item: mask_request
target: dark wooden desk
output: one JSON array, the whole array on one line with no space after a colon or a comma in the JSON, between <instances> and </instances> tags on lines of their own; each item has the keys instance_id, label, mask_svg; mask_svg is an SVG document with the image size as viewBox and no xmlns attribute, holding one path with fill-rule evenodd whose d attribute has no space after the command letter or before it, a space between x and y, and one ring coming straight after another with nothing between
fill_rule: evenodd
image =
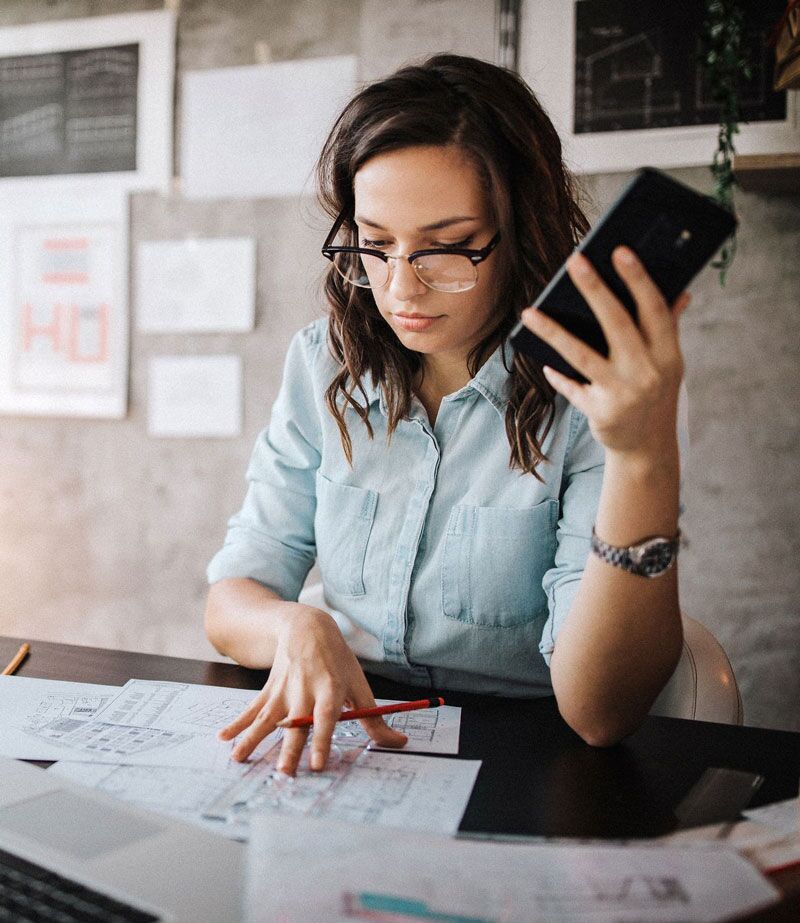
<instances>
[{"instance_id":1,"label":"dark wooden desk","mask_svg":"<svg viewBox=\"0 0 800 923\"><path fill-rule=\"evenodd\" d=\"M612 749L591 749L560 719L554 699L517 700L431 690L445 695L448 703L463 706L460 757L484 761L460 828L465 832L594 838L640 838L660 835L677 828L674 809L707 767L714 766L758 772L766 778L751 805L755 806L797 796L800 773L800 733L794 733L649 716L637 732ZM161 679L259 690L267 674L232 665L35 641L18 675L23 676L121 685L130 678ZM405 687L374 676L369 678L377 698L417 698L427 694L418 687ZM0 637L0 664L5 664L18 649L19 640ZM800 872L784 873L777 883L789 892L800 891Z\"/></svg>"}]
</instances>

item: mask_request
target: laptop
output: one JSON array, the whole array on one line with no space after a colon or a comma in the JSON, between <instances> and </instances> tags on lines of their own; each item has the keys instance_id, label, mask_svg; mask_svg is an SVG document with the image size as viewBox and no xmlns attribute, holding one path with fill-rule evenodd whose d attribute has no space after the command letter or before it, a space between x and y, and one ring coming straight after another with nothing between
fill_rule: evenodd
<instances>
[{"instance_id":1,"label":"laptop","mask_svg":"<svg viewBox=\"0 0 800 923\"><path fill-rule=\"evenodd\" d=\"M77 786L24 762L0 758L0 919L49 921L96 920L224 923L240 920L244 877L244 845L198 827L128 805L102 793Z\"/></svg>"}]
</instances>

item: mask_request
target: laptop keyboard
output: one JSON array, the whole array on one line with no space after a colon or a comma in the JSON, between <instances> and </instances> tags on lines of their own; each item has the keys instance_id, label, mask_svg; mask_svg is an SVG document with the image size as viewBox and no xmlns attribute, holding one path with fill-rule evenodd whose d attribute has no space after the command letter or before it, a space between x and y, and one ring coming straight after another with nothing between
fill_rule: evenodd
<instances>
[{"instance_id":1,"label":"laptop keyboard","mask_svg":"<svg viewBox=\"0 0 800 923\"><path fill-rule=\"evenodd\" d=\"M45 868L0 850L0 921L43 923L86 923L121 923L131 921L146 923L159 920L158 917L106 896L79 883L63 877Z\"/></svg>"}]
</instances>

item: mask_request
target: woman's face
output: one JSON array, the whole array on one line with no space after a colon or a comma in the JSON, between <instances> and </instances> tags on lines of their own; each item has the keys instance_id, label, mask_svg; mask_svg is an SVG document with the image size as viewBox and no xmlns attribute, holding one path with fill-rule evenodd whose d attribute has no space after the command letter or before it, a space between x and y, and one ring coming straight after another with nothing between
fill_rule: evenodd
<instances>
[{"instance_id":1,"label":"woman's face","mask_svg":"<svg viewBox=\"0 0 800 923\"><path fill-rule=\"evenodd\" d=\"M477 169L456 146L417 146L377 155L366 162L354 177L355 219L358 228L359 246L382 250L390 255L409 254L417 250L453 246L479 250L489 242L497 229L492 224L486 196ZM478 279L475 287L460 293L438 292L422 283L407 260L390 260L391 274L386 286L372 288L377 308L405 347L426 355L465 359L471 348L489 333L496 323L495 301L497 257L495 252L478 265Z\"/></svg>"}]
</instances>

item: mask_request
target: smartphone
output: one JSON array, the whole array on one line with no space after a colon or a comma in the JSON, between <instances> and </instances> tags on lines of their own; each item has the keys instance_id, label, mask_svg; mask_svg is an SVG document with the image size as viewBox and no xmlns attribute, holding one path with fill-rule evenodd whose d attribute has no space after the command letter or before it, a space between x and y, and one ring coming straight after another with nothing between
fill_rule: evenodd
<instances>
[{"instance_id":1,"label":"smartphone","mask_svg":"<svg viewBox=\"0 0 800 923\"><path fill-rule=\"evenodd\" d=\"M737 221L733 214L710 198L697 192L654 168L647 167L640 170L577 248L589 259L606 284L637 321L636 305L625 284L612 266L611 254L618 245L627 245L635 252L670 305L735 229ZM572 282L564 264L535 301L533 307L544 312L604 356L608 356L608 346L599 324L587 303ZM552 348L519 322L509 335L513 347L543 365L548 365L580 382L588 381Z\"/></svg>"}]
</instances>

